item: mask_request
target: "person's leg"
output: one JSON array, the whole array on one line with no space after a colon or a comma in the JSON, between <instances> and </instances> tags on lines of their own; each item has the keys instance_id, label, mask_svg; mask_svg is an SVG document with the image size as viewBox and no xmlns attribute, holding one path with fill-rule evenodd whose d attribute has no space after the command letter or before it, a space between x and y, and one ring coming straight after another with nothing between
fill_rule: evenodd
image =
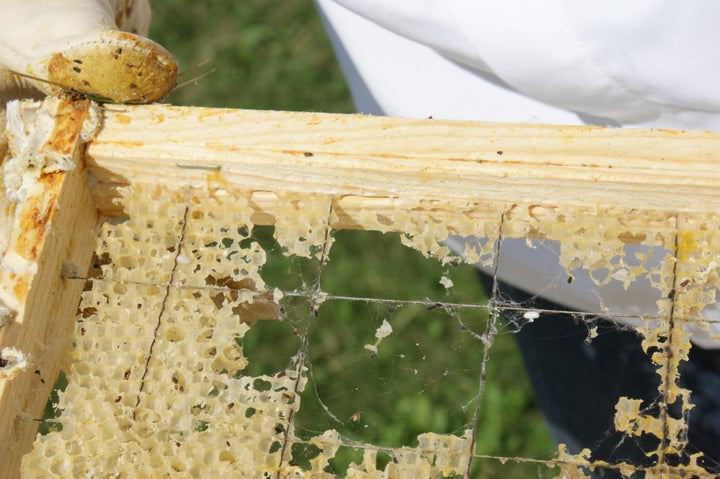
<instances>
[{"instance_id":1,"label":"person's leg","mask_svg":"<svg viewBox=\"0 0 720 479\"><path fill-rule=\"evenodd\" d=\"M704 349L696 346L691 349L688 361L680 364L680 385L691 390L691 401L694 405L689 417L688 452L702 451L706 459L701 463L712 472L720 472L720 350L714 349Z\"/></svg>"},{"instance_id":2,"label":"person's leg","mask_svg":"<svg viewBox=\"0 0 720 479\"><path fill-rule=\"evenodd\" d=\"M532 322L516 322L517 313L500 314L506 327L513 331L538 403L556 442L567 444L571 452L577 453L583 448L590 448L593 460L604 460L613 463L623 461L639 465L653 463L644 452L656 449L659 440L648 436L630 438L616 431L613 425L616 401L622 396L643 400L643 408L655 409L660 396L658 391L659 379L656 368L642 349L640 335L603 318L596 319L597 336L589 340L588 329L582 320L568 313L566 308L499 282L500 297L510 302L539 310L551 310ZM693 390L692 399L696 406L691 412L688 452L703 451L708 457L704 466L720 461L720 351L708 351L696 347L691 350L690 361L681 365L681 384ZM480 272L481 282L488 293L492 290L493 279Z\"/></svg>"}]
</instances>

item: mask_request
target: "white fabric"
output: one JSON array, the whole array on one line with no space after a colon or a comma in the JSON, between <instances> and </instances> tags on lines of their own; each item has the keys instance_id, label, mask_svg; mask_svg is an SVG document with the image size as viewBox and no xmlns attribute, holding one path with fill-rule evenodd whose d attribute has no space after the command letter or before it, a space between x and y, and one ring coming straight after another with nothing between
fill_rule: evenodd
<instances>
[{"instance_id":1,"label":"white fabric","mask_svg":"<svg viewBox=\"0 0 720 479\"><path fill-rule=\"evenodd\" d=\"M97 31L99 29L114 27L114 13L107 0L88 1L84 0L38 1L0 0L0 44L14 51L17 55L29 58L44 56L58 51L58 40L75 37Z\"/></svg>"},{"instance_id":2,"label":"white fabric","mask_svg":"<svg viewBox=\"0 0 720 479\"><path fill-rule=\"evenodd\" d=\"M70 42L103 29L120 29L146 35L148 30L151 16L148 0L0 0L0 45L12 51L17 55L28 58L40 57L57 52L64 47L63 42ZM121 21L122 25L116 25L116 20Z\"/></svg>"},{"instance_id":3,"label":"white fabric","mask_svg":"<svg viewBox=\"0 0 720 479\"><path fill-rule=\"evenodd\" d=\"M540 121L548 123L574 124L579 121L575 114L531 99L504 86L500 80L489 73L485 74L444 56L432 49L399 35L355 14L330 0L319 0L319 5L358 110L370 114L412 117L424 117L502 121Z\"/></svg>"},{"instance_id":4,"label":"white fabric","mask_svg":"<svg viewBox=\"0 0 720 479\"><path fill-rule=\"evenodd\" d=\"M720 131L720 64L715 58L720 39L720 2L693 0L682 2L655 0L584 2L564 0L316 0L358 108L363 113L396 116L562 124L586 123L645 128L707 129ZM583 271L574 271L572 283L557 261L556 245L541 242L528 247L524 241L506 241L498 273L501 279L578 310L619 314L655 314L660 293L643 280L635 281L626 292L618 280L598 290ZM695 332L694 342L706 347L720 347L704 332ZM703 310L706 318L720 319L720 310L714 305Z\"/></svg>"}]
</instances>

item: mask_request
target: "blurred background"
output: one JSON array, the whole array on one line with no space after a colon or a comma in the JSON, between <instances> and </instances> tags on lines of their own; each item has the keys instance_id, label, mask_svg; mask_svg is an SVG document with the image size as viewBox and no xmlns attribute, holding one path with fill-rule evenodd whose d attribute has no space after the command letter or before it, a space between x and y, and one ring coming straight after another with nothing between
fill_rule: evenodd
<instances>
[{"instance_id":1,"label":"blurred background","mask_svg":"<svg viewBox=\"0 0 720 479\"><path fill-rule=\"evenodd\" d=\"M209 66L185 75L191 78L209 67L214 67L216 72L193 85L178 90L167 99L174 104L236 108L340 112L353 112L353 105L323 28L311 0L217 0L206 2L183 0L157 0L153 2L153 19L150 36L170 50L178 60L181 72L209 59Z\"/></svg>"},{"instance_id":2,"label":"blurred background","mask_svg":"<svg viewBox=\"0 0 720 479\"><path fill-rule=\"evenodd\" d=\"M461 434L473 418L480 364L483 356L482 343L462 332L465 327L482 335L487 319L482 309L438 311L426 306L330 301L324 305L312 333L311 380L302 398L301 412L296 419L299 436L308 438L332 427L349 440L391 447L417 444L416 435L427 431ZM209 64L180 78L181 82L213 67L216 72L171 94L167 101L179 105L353 113L353 105L320 20L311 0L158 0L153 3L152 38L165 46L178 59L181 72L207 60ZM395 234L337 232L322 286L323 290L358 297L444 300L449 299L480 303L484 300L472 266L445 267L402 245ZM484 455L546 459L553 457L555 449L536 406L511 335L500 330L490 349L476 439L478 452ZM297 353L306 317L293 317L293 311L304 310L301 298L286 304L286 322L260 321L243 341L251 374L271 374L288 366L290 358ZM269 232L257 227L253 234L278 262L266 272L266 281L272 286L302 288L304 271L318 266L272 254L278 249ZM472 474L478 477L542 477L549 472L538 465L477 459ZM384 318L389 321L395 330L375 358L362 345L374 341L373 334ZM348 461L362 459L357 451L341 451L333 465L340 474ZM438 281L443 275L451 278L455 286L447 291ZM302 461L303 451L294 451L298 461ZM282 279L291 272L297 281ZM325 320L328 327L315 328Z\"/></svg>"}]
</instances>

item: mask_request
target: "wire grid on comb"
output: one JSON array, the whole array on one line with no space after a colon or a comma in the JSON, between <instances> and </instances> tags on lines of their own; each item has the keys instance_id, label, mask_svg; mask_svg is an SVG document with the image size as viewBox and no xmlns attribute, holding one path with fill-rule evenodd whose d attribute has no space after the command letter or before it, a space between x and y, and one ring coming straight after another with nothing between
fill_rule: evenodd
<instances>
[{"instance_id":1,"label":"wire grid on comb","mask_svg":"<svg viewBox=\"0 0 720 479\"><path fill-rule=\"evenodd\" d=\"M331 279L343 269L333 263L333 250L346 234L331 227L342 213L342 200L327 196L279 195L273 238L261 240L255 229L249 191L184 187L174 190L135 186L122 198L125 220L107 220L100 230L95 263L87 279L76 322L67 388L60 398L62 430L40 436L23 462L25 477L103 476L115 474L130 477L330 477L476 477L490 461L512 473L588 477L590 473L651 478L674 472L711 477L698 462L700 456L685 453L689 392L678 386L678 363L686 357L690 344L686 323L707 330L697 313L714 298L711 286L717 273L702 245L714 239L713 218L650 218L646 212L569 210L533 205L491 208L488 222L458 218L453 226L432 223L411 207L415 199L400 200L396 209L372 220L379 231L401 231L400 241L438 260L445 287L398 298L341 289ZM646 405L632 398L620 399L614 426L623 442L644 435L657 436L658 446L643 463L632 463L620 455L614 462L595 460L591 451L568 451L564 446L554 455L523 457L488 452L482 438L492 423L483 414L494 345L503 338L502 314L517 331L548 313L534 304L520 304L505 297L501 286L495 279L490 300L454 292L453 275L467 262L480 261L496 272L504 266L504 244L519 239L545 247L548 241L562 239L557 256L570 275L605 270L594 279L599 293L608 282L645 280L659 289L661 315L628 317L627 312L607 310L603 316L638 325L650 367L658 368L658 404ZM437 409L446 415L429 431L417 431L417 441L377 441L377 430L397 422L411 423L416 415L434 415ZM272 324L274 328L252 352L271 356L276 369L251 374L254 357L246 351L246 337ZM561 312L592 340L597 336L596 317L579 311ZM364 312L362 338L348 335L341 320L347 307ZM451 235L468 237L477 232L488 239L467 246L463 254L453 254L442 241ZM374 409L392 409L388 416L376 415L358 391L377 386ZM348 375L357 378L355 391L333 390L333 379ZM278 262L281 278L273 285L262 274ZM399 349L393 339L412 336L414 349ZM303 406L314 402L321 414L304 418ZM648 251L662 247L670 253L657 260ZM441 354L426 345L440 341L447 345ZM401 382L410 394L408 398L393 390ZM394 282L416 279L392 277L391 264L384 271ZM643 245L629 258L625 248L637 244ZM330 358L337 363L319 369Z\"/></svg>"}]
</instances>

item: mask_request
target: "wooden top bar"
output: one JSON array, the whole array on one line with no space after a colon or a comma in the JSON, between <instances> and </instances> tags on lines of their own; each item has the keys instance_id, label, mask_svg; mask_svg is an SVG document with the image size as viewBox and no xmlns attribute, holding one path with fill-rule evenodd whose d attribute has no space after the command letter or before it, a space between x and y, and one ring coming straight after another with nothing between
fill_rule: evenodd
<instances>
[{"instance_id":1,"label":"wooden top bar","mask_svg":"<svg viewBox=\"0 0 720 479\"><path fill-rule=\"evenodd\" d=\"M209 178L220 176L224 181L259 192L286 191L380 198L413 197L455 200L609 207L627 207L663 211L719 211L720 202L720 135L715 132L614 129L595 127L484 123L427 119L406 119L350 115L216 109L152 105L135 107L115 106L105 108L102 129L87 150L88 166L98 182L93 193L100 209L113 210L107 200L114 187L131 183L202 184Z\"/></svg>"}]
</instances>

